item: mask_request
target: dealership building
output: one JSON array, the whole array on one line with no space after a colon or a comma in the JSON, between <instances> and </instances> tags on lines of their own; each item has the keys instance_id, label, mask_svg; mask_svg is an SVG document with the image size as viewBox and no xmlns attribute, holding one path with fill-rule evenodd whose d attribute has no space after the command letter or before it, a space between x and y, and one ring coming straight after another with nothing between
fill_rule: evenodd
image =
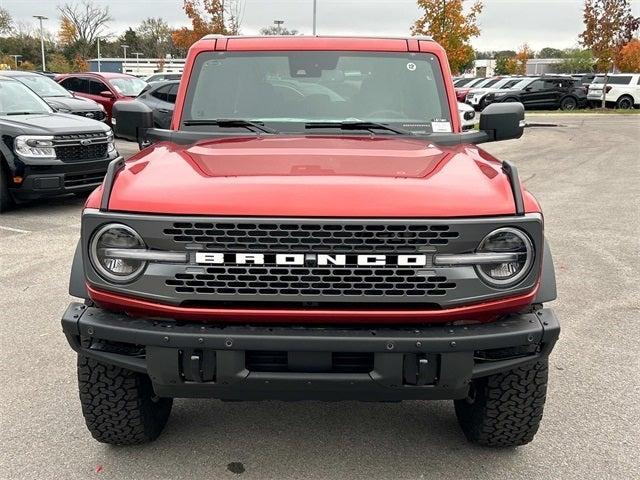
<instances>
[{"instance_id":1,"label":"dealership building","mask_svg":"<svg viewBox=\"0 0 640 480\"><path fill-rule=\"evenodd\" d=\"M93 72L106 72L125 73L137 76L144 77L157 73L182 73L184 69L185 59L167 58L134 58L97 58L89 60L89 70Z\"/></svg>"}]
</instances>

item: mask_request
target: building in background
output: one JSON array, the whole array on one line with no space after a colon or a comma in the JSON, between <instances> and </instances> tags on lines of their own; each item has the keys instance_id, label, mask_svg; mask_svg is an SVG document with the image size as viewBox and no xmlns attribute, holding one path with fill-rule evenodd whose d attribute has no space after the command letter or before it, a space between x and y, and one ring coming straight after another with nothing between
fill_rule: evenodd
<instances>
[{"instance_id":1,"label":"building in background","mask_svg":"<svg viewBox=\"0 0 640 480\"><path fill-rule=\"evenodd\" d=\"M557 73L556 66L565 60L561 58L537 58L533 59L528 59L526 67L526 75L540 75L553 73Z\"/></svg>"},{"instance_id":2,"label":"building in background","mask_svg":"<svg viewBox=\"0 0 640 480\"><path fill-rule=\"evenodd\" d=\"M167 58L134 58L109 58L93 59L89 60L89 70L93 72L106 72L125 73L141 77L145 77L157 73L182 73L185 65L185 59Z\"/></svg>"}]
</instances>

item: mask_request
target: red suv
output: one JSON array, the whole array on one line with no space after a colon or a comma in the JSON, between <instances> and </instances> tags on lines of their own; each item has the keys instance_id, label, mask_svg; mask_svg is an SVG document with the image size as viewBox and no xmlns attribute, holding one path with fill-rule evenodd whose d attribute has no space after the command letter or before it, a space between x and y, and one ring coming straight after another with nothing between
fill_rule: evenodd
<instances>
[{"instance_id":1,"label":"red suv","mask_svg":"<svg viewBox=\"0 0 640 480\"><path fill-rule=\"evenodd\" d=\"M444 48L428 39L306 37L206 37L191 46L169 129L154 128L153 110L137 100L114 104L115 134L138 142L146 148L125 162L121 157L111 163L102 186L91 194L82 213L81 235L71 270L70 293L83 301L71 303L61 321L70 346L77 352L80 399L87 427L98 441L115 444L135 444L155 439L167 423L174 398L208 397L226 400L453 400L461 429L472 442L499 447L522 445L532 440L542 417L546 391L548 358L561 330L555 314L543 305L556 298L554 270L539 203L520 183L515 165L492 157L477 144L519 138L524 130L524 107L518 103L492 104L482 112L478 131L463 132Z\"/></svg>"},{"instance_id":2,"label":"red suv","mask_svg":"<svg viewBox=\"0 0 640 480\"><path fill-rule=\"evenodd\" d=\"M87 72L61 75L56 77L56 81L68 90L79 96L91 99L104 106L107 114L107 121L111 122L112 107L114 102L120 100L124 100L136 97L148 83L132 75L106 72L102 73L91 73Z\"/></svg>"}]
</instances>

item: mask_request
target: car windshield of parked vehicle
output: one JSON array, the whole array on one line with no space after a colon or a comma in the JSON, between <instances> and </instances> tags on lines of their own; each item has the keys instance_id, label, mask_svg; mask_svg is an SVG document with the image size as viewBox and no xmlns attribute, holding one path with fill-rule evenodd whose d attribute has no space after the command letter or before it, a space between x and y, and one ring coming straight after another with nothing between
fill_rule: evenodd
<instances>
[{"instance_id":1,"label":"car windshield of parked vehicle","mask_svg":"<svg viewBox=\"0 0 640 480\"><path fill-rule=\"evenodd\" d=\"M521 90L533 82L537 78L527 78L517 81L516 83L509 87L505 87L505 89L507 88L513 90Z\"/></svg>"},{"instance_id":2,"label":"car windshield of parked vehicle","mask_svg":"<svg viewBox=\"0 0 640 480\"><path fill-rule=\"evenodd\" d=\"M21 115L49 113L53 111L45 101L24 85L16 81L0 81L0 115Z\"/></svg>"},{"instance_id":3,"label":"car windshield of parked vehicle","mask_svg":"<svg viewBox=\"0 0 640 480\"><path fill-rule=\"evenodd\" d=\"M113 78L109 80L112 86L120 93L125 96L135 97L138 96L147 85L145 81L135 77L120 77L118 78Z\"/></svg>"},{"instance_id":4,"label":"car windshield of parked vehicle","mask_svg":"<svg viewBox=\"0 0 640 480\"><path fill-rule=\"evenodd\" d=\"M26 85L42 97L72 97L71 93L63 87L51 79L47 77L39 75L24 75L16 78L21 82Z\"/></svg>"},{"instance_id":5,"label":"car windshield of parked vehicle","mask_svg":"<svg viewBox=\"0 0 640 480\"><path fill-rule=\"evenodd\" d=\"M365 121L395 125L416 132L452 132L448 101L438 60L431 54L400 54L344 52L304 52L226 53L211 52L201 54L197 57L188 90L182 120L187 126L216 119L235 119L280 123L276 128L280 131L285 129L285 124L327 122L336 123Z\"/></svg>"}]
</instances>

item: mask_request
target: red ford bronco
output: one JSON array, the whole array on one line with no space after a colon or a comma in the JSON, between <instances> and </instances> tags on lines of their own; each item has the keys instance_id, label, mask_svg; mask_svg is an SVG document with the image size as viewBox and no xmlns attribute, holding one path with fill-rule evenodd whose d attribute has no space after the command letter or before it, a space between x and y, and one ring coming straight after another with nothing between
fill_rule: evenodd
<instances>
[{"instance_id":1,"label":"red ford bronco","mask_svg":"<svg viewBox=\"0 0 640 480\"><path fill-rule=\"evenodd\" d=\"M521 186L516 168L475 146L479 143L519 138L524 130L524 113L521 103L492 104L482 114L479 131L462 132L446 54L438 44L424 38L230 37L209 36L190 48L170 130L153 128L152 111L137 101L118 102L114 107L115 135L137 141L144 149L127 161L113 160L102 185L87 199L70 281L70 294L85 300L70 305L61 322L70 346L77 352L80 401L88 429L99 442L133 444L156 439L168 420L174 397L207 397L225 400L350 400L383 401L451 399L463 433L472 442L497 447L522 445L532 440L541 420L546 391L548 357L561 331L554 313L542 305L556 297L554 267L543 229L543 217L537 200Z\"/></svg>"}]
</instances>

